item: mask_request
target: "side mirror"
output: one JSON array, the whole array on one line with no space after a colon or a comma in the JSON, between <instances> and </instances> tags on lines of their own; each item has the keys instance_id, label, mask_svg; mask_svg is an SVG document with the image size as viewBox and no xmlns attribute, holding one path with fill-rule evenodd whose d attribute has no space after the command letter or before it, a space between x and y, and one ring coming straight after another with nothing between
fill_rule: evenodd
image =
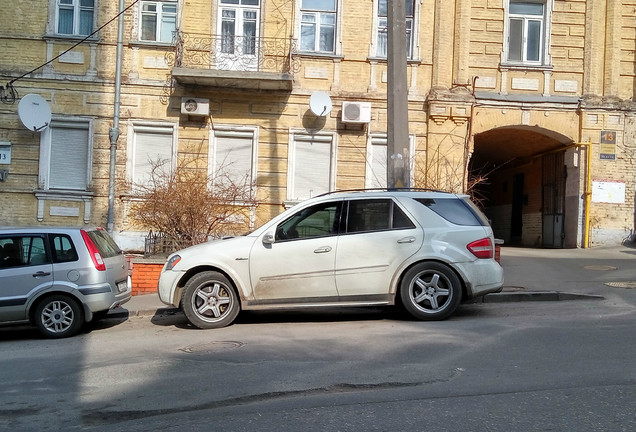
<instances>
[{"instance_id":1,"label":"side mirror","mask_svg":"<svg viewBox=\"0 0 636 432\"><path fill-rule=\"evenodd\" d=\"M274 235L270 233L268 233L264 235L262 240L263 244L270 245L274 243L275 242Z\"/></svg>"}]
</instances>

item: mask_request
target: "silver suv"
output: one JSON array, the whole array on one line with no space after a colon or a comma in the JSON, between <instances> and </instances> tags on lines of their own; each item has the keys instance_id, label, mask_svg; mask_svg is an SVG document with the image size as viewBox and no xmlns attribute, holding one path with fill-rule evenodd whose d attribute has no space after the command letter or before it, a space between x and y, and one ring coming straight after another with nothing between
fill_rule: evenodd
<instances>
[{"instance_id":1,"label":"silver suv","mask_svg":"<svg viewBox=\"0 0 636 432\"><path fill-rule=\"evenodd\" d=\"M503 285L503 269L495 259L493 232L486 218L467 196L438 192L412 191L333 192L305 201L289 209L246 236L217 240L179 251L168 257L158 283L160 299L166 304L181 307L191 323L199 328L218 328L232 323L240 310L302 308L321 306L360 306L400 304L417 319L438 320L446 318L454 312L462 300L500 291Z\"/></svg>"},{"instance_id":2,"label":"silver suv","mask_svg":"<svg viewBox=\"0 0 636 432\"><path fill-rule=\"evenodd\" d=\"M102 229L45 227L28 228L0 228L0 323L17 323L32 322L45 337L58 338L71 336L79 332L85 322L98 320L106 316L109 310L129 300L131 296L131 283L125 256L107 232Z\"/></svg>"}]
</instances>

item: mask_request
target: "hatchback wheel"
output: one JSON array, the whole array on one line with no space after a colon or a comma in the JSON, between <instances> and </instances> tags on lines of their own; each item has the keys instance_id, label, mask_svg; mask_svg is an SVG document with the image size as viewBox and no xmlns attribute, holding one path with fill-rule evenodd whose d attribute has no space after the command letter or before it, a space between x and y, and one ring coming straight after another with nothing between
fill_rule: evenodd
<instances>
[{"instance_id":1,"label":"hatchback wheel","mask_svg":"<svg viewBox=\"0 0 636 432\"><path fill-rule=\"evenodd\" d=\"M70 297L62 295L52 295L41 300L38 304L35 310L35 322L38 329L45 337L52 338L62 338L72 336L79 332L83 324L83 314L79 303Z\"/></svg>"},{"instance_id":2,"label":"hatchback wheel","mask_svg":"<svg viewBox=\"0 0 636 432\"><path fill-rule=\"evenodd\" d=\"M183 291L182 304L183 311L190 322L197 327L203 329L220 328L232 324L239 311L239 303L237 294L231 282L224 276L218 272L208 271L193 276L186 284Z\"/></svg>"},{"instance_id":3,"label":"hatchback wheel","mask_svg":"<svg viewBox=\"0 0 636 432\"><path fill-rule=\"evenodd\" d=\"M441 320L446 318L454 312L460 303L462 292L460 280L450 268L442 264L434 262L424 262L416 265L406 273L401 283L400 292L401 301L408 312L417 319L424 320Z\"/></svg>"}]
</instances>

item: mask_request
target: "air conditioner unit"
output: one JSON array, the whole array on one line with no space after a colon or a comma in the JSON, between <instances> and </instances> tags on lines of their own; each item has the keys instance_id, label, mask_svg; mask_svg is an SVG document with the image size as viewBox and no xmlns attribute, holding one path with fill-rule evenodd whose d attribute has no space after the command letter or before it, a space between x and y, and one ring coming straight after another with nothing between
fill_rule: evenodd
<instances>
[{"instance_id":1,"label":"air conditioner unit","mask_svg":"<svg viewBox=\"0 0 636 432\"><path fill-rule=\"evenodd\" d=\"M369 123L371 119L371 104L367 102L343 102L342 107L342 123Z\"/></svg>"},{"instance_id":2,"label":"air conditioner unit","mask_svg":"<svg viewBox=\"0 0 636 432\"><path fill-rule=\"evenodd\" d=\"M209 99L182 97L181 102L181 113L196 116L209 116Z\"/></svg>"}]
</instances>

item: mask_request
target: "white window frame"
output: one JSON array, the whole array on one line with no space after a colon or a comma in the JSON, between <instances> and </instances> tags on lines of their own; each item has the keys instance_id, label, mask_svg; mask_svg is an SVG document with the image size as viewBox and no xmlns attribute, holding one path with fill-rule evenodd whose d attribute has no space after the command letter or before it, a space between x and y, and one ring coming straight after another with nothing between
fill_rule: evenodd
<instances>
[{"instance_id":1,"label":"white window frame","mask_svg":"<svg viewBox=\"0 0 636 432\"><path fill-rule=\"evenodd\" d=\"M330 55L339 55L342 51L342 18L341 13L343 0L335 0L335 11L331 12L324 10L308 8L302 8L302 0L296 2L296 20L295 31L298 36L298 48L301 53L309 54ZM335 18L334 31L334 46L332 51L320 51L320 14L334 14ZM302 35L301 31L303 26L303 14L314 15L316 24L316 33L314 41L314 49L310 50L303 50L302 45Z\"/></svg>"},{"instance_id":2,"label":"white window frame","mask_svg":"<svg viewBox=\"0 0 636 432\"><path fill-rule=\"evenodd\" d=\"M70 118L54 118L48 127L41 132L40 137L39 179L39 185L42 191L86 191L91 187L92 171L93 139L93 123L91 119L76 117ZM51 177L53 169L51 166L52 150L52 129L57 128L69 128L86 130L88 139L87 146L86 167L86 177L83 188L61 188L51 184Z\"/></svg>"},{"instance_id":3,"label":"white window frame","mask_svg":"<svg viewBox=\"0 0 636 432\"><path fill-rule=\"evenodd\" d=\"M252 144L250 165L251 167L250 174L251 178L250 180L252 184L256 184L257 179L258 145L259 129L255 126L216 125L215 125L213 130L210 131L211 135L209 140L208 165L208 176L212 178L216 177L216 168L218 165L217 144L218 138L226 137L231 138L247 138L251 140Z\"/></svg>"},{"instance_id":4,"label":"white window frame","mask_svg":"<svg viewBox=\"0 0 636 432\"><path fill-rule=\"evenodd\" d=\"M407 59L411 60L412 59L417 58L418 46L416 42L419 38L419 19L420 1L416 0L406 0L413 2L413 16L409 18L411 19L410 43L407 47L411 47L407 51ZM379 43L380 24L381 18L379 15L380 0L373 0L374 15L373 22L373 37L370 52L370 56L376 58L386 58L388 54L379 52L380 48ZM408 25L409 17L407 17L407 35L408 33ZM386 0L388 4L393 0ZM388 17L382 17L384 18L388 21Z\"/></svg>"},{"instance_id":5,"label":"white window frame","mask_svg":"<svg viewBox=\"0 0 636 432\"><path fill-rule=\"evenodd\" d=\"M504 48L502 54L502 63L506 65L531 66L547 66L551 65L550 45L551 25L554 0L504 0L504 7L505 18L504 27ZM541 21L541 25L539 47L539 60L529 60L526 58L527 52L527 34L529 21ZM510 46L511 20L523 20L522 51L522 58L519 60L512 60L509 58ZM510 12L510 3L530 3L543 4L543 16L526 14L514 14Z\"/></svg>"},{"instance_id":6,"label":"white window frame","mask_svg":"<svg viewBox=\"0 0 636 432\"><path fill-rule=\"evenodd\" d=\"M179 26L179 4L178 0L141 0L139 7L139 24L138 37L139 41L155 43L172 43L174 34L172 34L169 40L161 40L162 28L164 13L163 6L166 4L173 4L175 7L175 13L165 13L165 16L173 16L175 21L173 32L177 31ZM154 39L143 39L143 19L144 15L154 15L155 19L156 29ZM144 6L152 4L156 5L156 11L153 13L144 11Z\"/></svg>"},{"instance_id":7,"label":"white window frame","mask_svg":"<svg viewBox=\"0 0 636 432\"><path fill-rule=\"evenodd\" d=\"M51 0L54 1L55 7L54 25L55 33L59 35L70 36L86 36L92 33L95 29L97 2L100 0L93 0L93 6L91 7L81 6L81 0ZM73 9L73 29L71 33L62 33L59 31L60 19L60 9ZM91 28L88 33L80 33L80 16L82 10L88 10L92 8L92 17Z\"/></svg>"},{"instance_id":8,"label":"white window frame","mask_svg":"<svg viewBox=\"0 0 636 432\"><path fill-rule=\"evenodd\" d=\"M382 132L368 134L367 142L366 160L365 179L365 188L371 188L378 187L372 165L374 145L384 145L388 147L388 141L387 134ZM413 134L409 134L409 142L410 182L412 186L414 184L415 174L414 169L416 136ZM385 176L385 184L379 187L385 188L388 186Z\"/></svg>"},{"instance_id":9,"label":"white window frame","mask_svg":"<svg viewBox=\"0 0 636 432\"><path fill-rule=\"evenodd\" d=\"M296 142L301 141L306 142L311 141L326 142L330 142L330 164L328 176L329 187L329 191L335 190L337 168L336 164L337 158L337 134L332 132L309 133L305 130L291 130L289 134L288 155L287 190L287 199L291 202L298 202L311 197L298 197L295 191L295 176L297 168L295 165L296 151ZM311 195L315 196L323 192L322 191Z\"/></svg>"},{"instance_id":10,"label":"white window frame","mask_svg":"<svg viewBox=\"0 0 636 432\"><path fill-rule=\"evenodd\" d=\"M127 159L127 173L126 177L129 183L132 185L136 175L135 171L136 153L136 135L141 132L146 132L162 134L170 134L172 138L171 143L171 154L170 169L172 170L176 169L177 160L178 124L166 122L154 122L132 121L129 123L128 134Z\"/></svg>"}]
</instances>

